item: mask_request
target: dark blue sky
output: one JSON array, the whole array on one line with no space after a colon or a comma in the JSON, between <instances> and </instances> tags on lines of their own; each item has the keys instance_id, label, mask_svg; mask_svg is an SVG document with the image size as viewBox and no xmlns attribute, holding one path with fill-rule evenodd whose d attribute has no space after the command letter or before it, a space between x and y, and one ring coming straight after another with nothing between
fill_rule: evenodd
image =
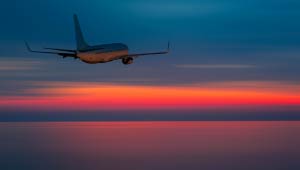
<instances>
[{"instance_id":1,"label":"dark blue sky","mask_svg":"<svg viewBox=\"0 0 300 170\"><path fill-rule=\"evenodd\" d=\"M2 23L0 29L0 96L25 95L24 90L34 88L33 82L65 81L70 82L88 82L139 85L169 85L176 86L203 83L261 81L298 84L300 80L299 74L300 70L300 2L296 0L266 0L262 1L256 0L249 1L231 0L173 0L163 1L157 0L149 1L127 0L93 0L85 1L75 0L71 1L63 0L44 0L10 1L6 0L1 2L0 13L0 19ZM166 56L151 56L138 58L133 65L124 66L119 62L96 65L89 65L70 59L62 59L56 56L35 54L31 54L26 51L24 44L24 40L28 41L36 50L45 47L75 48L74 32L72 16L74 13L78 14L85 37L90 44L97 44L117 42L127 43L132 53L154 51L166 48L167 42L171 41L171 54Z\"/></svg>"},{"instance_id":2,"label":"dark blue sky","mask_svg":"<svg viewBox=\"0 0 300 170\"><path fill-rule=\"evenodd\" d=\"M79 15L86 39L91 44L96 44L116 42L122 42L128 44L132 52L139 52L157 50L165 47L168 40L172 41L172 55L160 57L146 57L136 61L139 64L126 68L119 68L119 64L114 63L107 66L85 66L81 63L70 61L60 61L64 63L62 69L66 71L80 67L100 73L96 81L103 80L102 71L112 77L119 78L115 74L120 71L126 72L130 69L131 77L139 78L143 75L158 79L165 79L155 83L167 83L166 81L180 83L188 81L235 80L276 80L299 81L299 66L300 24L298 20L300 16L300 2L291 0L284 1L268 0L262 2L257 0L247 2L234 0L228 1L217 0L195 1L153 1L149 2L141 1L100 1L92 0L88 2L82 1L60 1L56 0L46 1L28 0L30 1L10 1L2 2L0 13L0 18L3 24L0 28L1 57L10 58L14 57L33 58L41 61L58 62L54 57L29 54L25 50L22 40L27 40L37 49L45 46L74 48L74 38L72 14L76 13ZM187 65L194 64L217 65L246 65L251 67L236 69L198 69L184 69L175 65ZM146 70L154 68L160 71L159 75L155 72ZM84 76L93 81L95 77ZM55 66L60 67L59 62ZM43 75L46 79L48 75Z\"/></svg>"}]
</instances>

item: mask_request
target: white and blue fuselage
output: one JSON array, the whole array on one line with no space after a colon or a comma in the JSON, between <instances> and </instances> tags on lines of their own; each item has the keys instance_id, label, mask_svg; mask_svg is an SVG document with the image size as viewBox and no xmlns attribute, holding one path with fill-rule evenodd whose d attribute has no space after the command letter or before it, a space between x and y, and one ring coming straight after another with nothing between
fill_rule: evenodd
<instances>
[{"instance_id":1,"label":"white and blue fuselage","mask_svg":"<svg viewBox=\"0 0 300 170\"><path fill-rule=\"evenodd\" d=\"M91 47L86 48L88 49L79 50L77 51L77 55L80 60L89 64L93 64L110 62L116 60L123 58L124 56L128 56L129 49L128 49L127 45L120 43L115 43L111 44L107 44Z\"/></svg>"}]
</instances>

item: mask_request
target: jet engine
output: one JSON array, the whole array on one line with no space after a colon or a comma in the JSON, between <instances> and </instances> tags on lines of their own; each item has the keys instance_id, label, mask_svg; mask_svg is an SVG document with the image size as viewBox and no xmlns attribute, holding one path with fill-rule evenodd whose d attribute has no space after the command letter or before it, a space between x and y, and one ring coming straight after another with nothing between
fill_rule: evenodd
<instances>
[{"instance_id":1,"label":"jet engine","mask_svg":"<svg viewBox=\"0 0 300 170\"><path fill-rule=\"evenodd\" d=\"M126 57L128 58L123 58L122 61L123 64L126 65L132 64L134 59L131 57Z\"/></svg>"}]
</instances>

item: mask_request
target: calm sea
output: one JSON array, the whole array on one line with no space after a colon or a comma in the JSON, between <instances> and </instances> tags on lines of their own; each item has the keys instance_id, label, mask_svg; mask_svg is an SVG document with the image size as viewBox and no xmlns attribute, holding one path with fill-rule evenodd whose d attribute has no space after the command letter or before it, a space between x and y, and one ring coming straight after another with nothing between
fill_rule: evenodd
<instances>
[{"instance_id":1,"label":"calm sea","mask_svg":"<svg viewBox=\"0 0 300 170\"><path fill-rule=\"evenodd\" d=\"M254 121L252 122L88 122L34 123L0 123L0 170L106 170L224 170L282 170L300 170L300 122L264 122Z\"/></svg>"}]
</instances>

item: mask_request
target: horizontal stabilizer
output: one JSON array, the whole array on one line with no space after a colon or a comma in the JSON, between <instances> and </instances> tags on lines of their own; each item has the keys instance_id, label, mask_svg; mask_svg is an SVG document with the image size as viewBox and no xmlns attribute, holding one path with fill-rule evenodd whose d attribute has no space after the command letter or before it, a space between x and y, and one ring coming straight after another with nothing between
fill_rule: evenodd
<instances>
[{"instance_id":1,"label":"horizontal stabilizer","mask_svg":"<svg viewBox=\"0 0 300 170\"><path fill-rule=\"evenodd\" d=\"M65 58L67 57L71 57L76 59L78 58L76 52L68 52L70 53L62 52L54 52L44 51L40 51L32 50L27 42L25 42L25 44L27 48L28 51L34 53L50 54L54 54L59 55Z\"/></svg>"}]
</instances>

